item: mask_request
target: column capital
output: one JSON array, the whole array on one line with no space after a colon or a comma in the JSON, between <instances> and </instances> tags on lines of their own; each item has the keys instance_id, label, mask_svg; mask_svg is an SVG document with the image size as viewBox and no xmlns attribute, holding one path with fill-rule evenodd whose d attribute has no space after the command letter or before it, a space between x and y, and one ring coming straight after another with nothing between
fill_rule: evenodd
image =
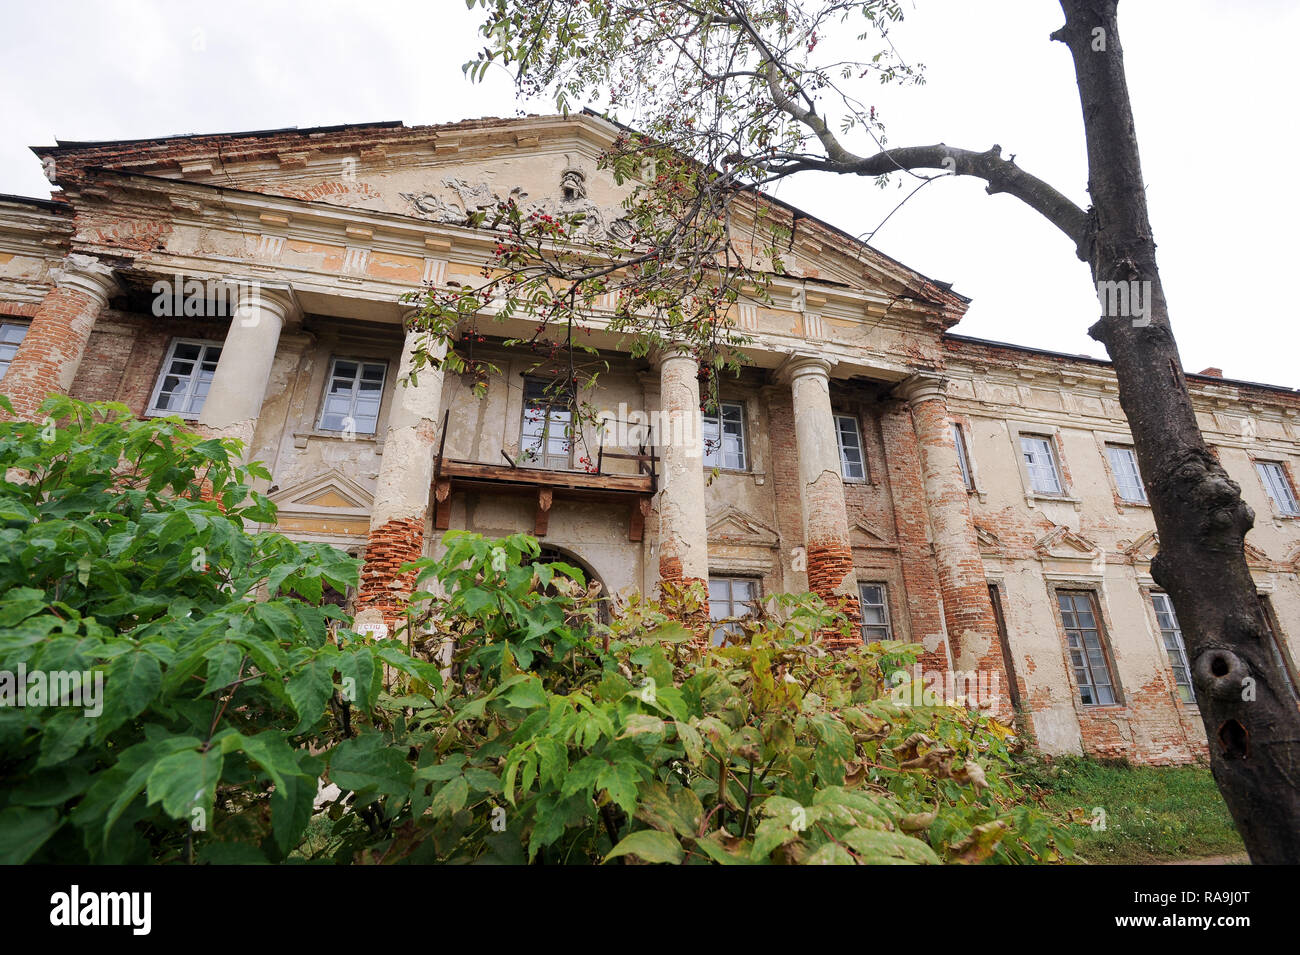
<instances>
[{"instance_id":1,"label":"column capital","mask_svg":"<svg viewBox=\"0 0 1300 955\"><path fill-rule=\"evenodd\" d=\"M287 284L268 285L256 279L227 278L226 280L236 286L238 306L241 310L249 308L267 311L276 315L283 324L303 318L303 311L293 291Z\"/></svg>"},{"instance_id":2,"label":"column capital","mask_svg":"<svg viewBox=\"0 0 1300 955\"><path fill-rule=\"evenodd\" d=\"M937 399L942 400L946 398L948 379L939 375L924 373L916 373L903 380L894 389L894 393L914 407L927 400Z\"/></svg>"},{"instance_id":3,"label":"column capital","mask_svg":"<svg viewBox=\"0 0 1300 955\"><path fill-rule=\"evenodd\" d=\"M787 357L773 372L773 379L779 383L792 384L796 379L807 376L811 376L829 380L831 371L836 367L837 362L820 355L803 353L795 353Z\"/></svg>"},{"instance_id":4,"label":"column capital","mask_svg":"<svg viewBox=\"0 0 1300 955\"><path fill-rule=\"evenodd\" d=\"M78 253L72 253L66 257L57 269L53 271L52 276L57 287L72 289L86 294L104 305L119 288L113 268L94 256Z\"/></svg>"},{"instance_id":5,"label":"column capital","mask_svg":"<svg viewBox=\"0 0 1300 955\"><path fill-rule=\"evenodd\" d=\"M667 341L652 347L646 357L652 367L658 371L662 371L662 366L669 361L679 359L686 359L698 364L698 359L692 351L690 345L684 342L676 341Z\"/></svg>"}]
</instances>

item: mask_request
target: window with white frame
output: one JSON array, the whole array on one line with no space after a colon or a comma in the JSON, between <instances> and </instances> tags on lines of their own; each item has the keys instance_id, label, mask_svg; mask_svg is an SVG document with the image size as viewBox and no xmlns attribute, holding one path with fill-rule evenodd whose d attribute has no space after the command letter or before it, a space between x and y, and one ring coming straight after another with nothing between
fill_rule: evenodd
<instances>
[{"instance_id":1,"label":"window with white frame","mask_svg":"<svg viewBox=\"0 0 1300 955\"><path fill-rule=\"evenodd\" d=\"M722 644L726 634L740 632L739 619L753 614L759 594L758 582L755 578L710 576L709 581L709 603L710 621L719 624L712 632L713 644Z\"/></svg>"},{"instance_id":2,"label":"window with white frame","mask_svg":"<svg viewBox=\"0 0 1300 955\"><path fill-rule=\"evenodd\" d=\"M860 610L862 621L862 635L864 643L891 639L891 634L886 585L882 583L859 583Z\"/></svg>"},{"instance_id":3,"label":"window with white frame","mask_svg":"<svg viewBox=\"0 0 1300 955\"><path fill-rule=\"evenodd\" d=\"M974 489L973 478L965 435L961 424L953 421L951 425L954 444L957 455L964 486L969 490Z\"/></svg>"},{"instance_id":4,"label":"window with white frame","mask_svg":"<svg viewBox=\"0 0 1300 955\"><path fill-rule=\"evenodd\" d=\"M1021 449L1029 476L1032 490L1037 493L1050 494L1062 494L1063 489L1051 437L1037 434L1021 434L1020 439Z\"/></svg>"},{"instance_id":5,"label":"window with white frame","mask_svg":"<svg viewBox=\"0 0 1300 955\"><path fill-rule=\"evenodd\" d=\"M572 470L574 440L573 415L568 392L558 391L543 380L528 377L525 382L520 448L524 460L532 466L554 470Z\"/></svg>"},{"instance_id":6,"label":"window with white frame","mask_svg":"<svg viewBox=\"0 0 1300 955\"><path fill-rule=\"evenodd\" d=\"M1167 593L1153 592L1151 598L1163 642L1174 676L1179 697L1184 702L1190 703L1195 701L1186 649L1180 627L1171 601Z\"/></svg>"},{"instance_id":7,"label":"window with white frame","mask_svg":"<svg viewBox=\"0 0 1300 955\"><path fill-rule=\"evenodd\" d=\"M1268 640L1274 659L1282 673L1288 689L1295 700L1300 703L1300 689L1297 676L1287 655L1283 652L1280 635L1277 628L1272 605L1268 596L1264 594L1257 595Z\"/></svg>"},{"instance_id":8,"label":"window with white frame","mask_svg":"<svg viewBox=\"0 0 1300 955\"><path fill-rule=\"evenodd\" d=\"M1095 596L1091 591L1057 591L1058 603L1070 659L1083 705L1110 705L1118 702L1103 638Z\"/></svg>"},{"instance_id":9,"label":"window with white frame","mask_svg":"<svg viewBox=\"0 0 1300 955\"><path fill-rule=\"evenodd\" d=\"M222 351L222 343L200 340L176 339L171 344L154 390L148 411L149 415L177 415L187 419L196 419L201 412Z\"/></svg>"},{"instance_id":10,"label":"window with white frame","mask_svg":"<svg viewBox=\"0 0 1300 955\"><path fill-rule=\"evenodd\" d=\"M0 324L0 381L4 378L20 343L24 340L28 328L26 324L5 322Z\"/></svg>"},{"instance_id":11,"label":"window with white frame","mask_svg":"<svg viewBox=\"0 0 1300 955\"><path fill-rule=\"evenodd\" d=\"M705 466L745 471L747 464L743 419L744 415L743 405L735 402L720 402L716 412L702 414L703 457Z\"/></svg>"},{"instance_id":12,"label":"window with white frame","mask_svg":"<svg viewBox=\"0 0 1300 955\"><path fill-rule=\"evenodd\" d=\"M1278 512L1285 515L1300 515L1300 507L1297 503L1296 497L1282 463L1273 461L1255 461L1256 469L1273 505Z\"/></svg>"},{"instance_id":13,"label":"window with white frame","mask_svg":"<svg viewBox=\"0 0 1300 955\"><path fill-rule=\"evenodd\" d=\"M1136 503L1147 503L1147 497L1140 473L1134 448L1125 445L1107 444L1106 449L1111 468L1119 495L1124 501Z\"/></svg>"},{"instance_id":14,"label":"window with white frame","mask_svg":"<svg viewBox=\"0 0 1300 955\"><path fill-rule=\"evenodd\" d=\"M386 374L386 363L333 358L319 425L320 430L370 435L376 433Z\"/></svg>"},{"instance_id":15,"label":"window with white frame","mask_svg":"<svg viewBox=\"0 0 1300 955\"><path fill-rule=\"evenodd\" d=\"M858 419L855 415L835 414L834 418L837 432L842 476L846 481L864 481L866 477L865 459Z\"/></svg>"}]
</instances>

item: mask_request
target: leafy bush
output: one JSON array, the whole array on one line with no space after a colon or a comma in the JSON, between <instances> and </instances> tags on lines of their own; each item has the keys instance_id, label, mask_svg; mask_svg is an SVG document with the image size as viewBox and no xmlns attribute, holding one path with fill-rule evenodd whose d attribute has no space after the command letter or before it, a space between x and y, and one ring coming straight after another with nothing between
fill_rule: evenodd
<instances>
[{"instance_id":1,"label":"leafy bush","mask_svg":"<svg viewBox=\"0 0 1300 955\"><path fill-rule=\"evenodd\" d=\"M1008 728L960 707L906 705L887 690L886 675L911 662L919 648L890 642L831 656L817 635L848 624L813 596L780 596L716 648L679 621L701 619L703 592L668 587L660 603L633 598L607 626L579 569L536 561L539 544L523 534L496 541L456 531L446 535L443 557L415 562L421 583L400 640L363 640L324 595L356 584L357 562L331 548L245 530L245 523L274 521L274 508L250 483L267 475L260 465L238 466L236 445L194 437L176 420L136 421L124 407L56 399L45 424L0 424L0 670L89 671L105 680L101 713L70 706L0 706L0 861L80 862L213 861L818 863L1051 862L1072 857L1069 835L1009 780Z\"/></svg>"},{"instance_id":2,"label":"leafy bush","mask_svg":"<svg viewBox=\"0 0 1300 955\"><path fill-rule=\"evenodd\" d=\"M380 690L381 661L417 677L437 680L436 668L411 659L398 643L332 642L328 623L343 614L322 600L325 583L342 592L357 580L357 561L326 545L295 543L276 533L247 534L244 523L273 521L275 508L249 482L267 474L259 464L239 468L236 442L197 439L177 419L137 421L123 405L87 405L64 398L47 402L45 424L5 422L0 434L0 667L15 681L19 674L92 673L103 679L102 713L88 718L86 706L0 705L0 861L133 863L190 859L207 847L220 859L238 845L237 858L283 859L302 840L330 746L346 735L347 709L371 707Z\"/></svg>"},{"instance_id":3,"label":"leafy bush","mask_svg":"<svg viewBox=\"0 0 1300 955\"><path fill-rule=\"evenodd\" d=\"M434 580L445 597L420 624L433 644L456 644L442 685L430 695L410 693L397 720L345 744L376 755L392 740L419 752L414 765L396 759L358 795L382 798L382 816L393 824L380 840L342 812L323 843L335 854L365 851L375 860L582 863L622 858L671 863L892 863L1060 861L1073 853L1065 830L1028 803L1009 779L1008 728L964 708L902 705L886 689L886 676L914 659L919 647L889 642L834 656L823 651L817 635L845 622L812 595L773 597L773 606L715 649L678 621L698 618L703 592L667 587L663 606L635 599L604 629L578 569L560 564L534 564L538 543L522 534L496 542L452 530L442 559L418 561L421 580Z\"/></svg>"}]
</instances>

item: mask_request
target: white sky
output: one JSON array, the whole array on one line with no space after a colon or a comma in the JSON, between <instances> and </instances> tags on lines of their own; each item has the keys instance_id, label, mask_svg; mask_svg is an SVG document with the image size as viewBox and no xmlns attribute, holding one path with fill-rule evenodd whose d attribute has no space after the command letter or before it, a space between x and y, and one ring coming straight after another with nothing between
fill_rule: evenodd
<instances>
[{"instance_id":1,"label":"white sky","mask_svg":"<svg viewBox=\"0 0 1300 955\"><path fill-rule=\"evenodd\" d=\"M117 139L388 120L417 124L517 113L512 86L502 70L475 87L463 79L460 67L478 45L473 18L460 0L173 3L122 0L20 4L10 1L0 15L0 192L43 197L50 191L28 146L67 140ZM1188 371L1219 365L1228 377L1297 386L1300 305L1288 295L1300 212L1300 185L1290 165L1300 153L1300 112L1295 107L1295 38L1300 31L1300 5L1292 0L1127 0L1121 6L1121 28L1161 269L1175 330ZM1047 37L1063 20L1051 0L914 0L894 41L905 57L925 62L929 83L917 89L863 92L884 111L892 145L936 142L982 150L997 142L1022 166L1086 205L1086 171L1080 109L1067 50ZM959 333L1104 358L1085 331L1098 314L1086 269L1061 233L1010 196L987 197L975 180L953 179L928 185L875 236L874 246L975 299ZM876 190L870 181L822 176L783 183L779 196L854 234L872 230L905 193Z\"/></svg>"}]
</instances>

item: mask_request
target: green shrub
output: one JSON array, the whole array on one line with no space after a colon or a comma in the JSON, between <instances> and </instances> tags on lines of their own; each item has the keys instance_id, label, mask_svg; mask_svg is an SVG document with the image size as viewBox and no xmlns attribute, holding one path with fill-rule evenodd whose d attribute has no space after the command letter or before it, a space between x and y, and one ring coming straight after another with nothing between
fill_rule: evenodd
<instances>
[{"instance_id":1,"label":"green shrub","mask_svg":"<svg viewBox=\"0 0 1300 955\"><path fill-rule=\"evenodd\" d=\"M817 863L1056 862L1072 857L1066 829L1033 805L1009 777L1008 728L971 710L900 703L885 677L914 660L919 647L889 642L830 656L818 636L849 623L812 596L778 596L717 648L679 622L703 615L703 590L667 588L659 603L634 598L603 625L598 596L573 566L538 562L538 541L520 534L498 541L451 531L442 557L415 562L421 584L398 640L366 640L351 632L341 611L322 600L325 584L342 593L357 582L357 562L331 548L246 530L246 523L274 521L274 508L250 483L268 475L258 464L240 468L234 443L198 439L173 419L138 421L123 407L53 399L46 424L0 424L0 670L88 671L103 678L102 712L67 706L0 706L0 862L521 862Z\"/></svg>"}]
</instances>

